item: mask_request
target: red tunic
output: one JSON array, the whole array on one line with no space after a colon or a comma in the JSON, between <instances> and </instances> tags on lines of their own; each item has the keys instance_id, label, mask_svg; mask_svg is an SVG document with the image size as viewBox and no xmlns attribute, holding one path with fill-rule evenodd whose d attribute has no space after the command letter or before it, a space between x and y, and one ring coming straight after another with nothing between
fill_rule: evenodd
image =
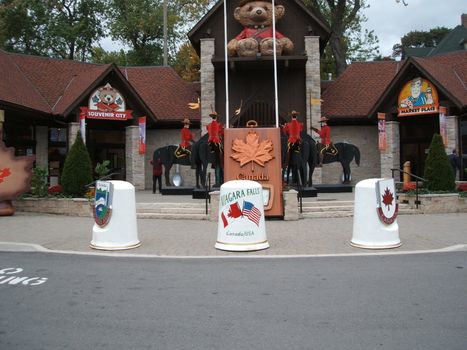
<instances>
[{"instance_id":1,"label":"red tunic","mask_svg":"<svg viewBox=\"0 0 467 350\"><path fill-rule=\"evenodd\" d=\"M209 135L208 142L212 142L219 143L221 142L220 137L223 136L223 125L214 119L211 123L206 126Z\"/></svg>"},{"instance_id":2,"label":"red tunic","mask_svg":"<svg viewBox=\"0 0 467 350\"><path fill-rule=\"evenodd\" d=\"M318 132L319 135L321 139L321 144L327 146L331 143L330 134L330 127L324 124Z\"/></svg>"},{"instance_id":3,"label":"red tunic","mask_svg":"<svg viewBox=\"0 0 467 350\"><path fill-rule=\"evenodd\" d=\"M190 145L189 141L193 140L193 137L189 129L184 127L181 131L181 141L180 145L185 148L189 147Z\"/></svg>"},{"instance_id":4,"label":"red tunic","mask_svg":"<svg viewBox=\"0 0 467 350\"><path fill-rule=\"evenodd\" d=\"M284 127L284 131L288 136L288 142L293 143L294 143L301 140L300 132L303 130L303 124L294 119L293 118L290 122L286 123Z\"/></svg>"},{"instance_id":5,"label":"red tunic","mask_svg":"<svg viewBox=\"0 0 467 350\"><path fill-rule=\"evenodd\" d=\"M234 39L239 40L252 37L257 39L272 38L273 34L272 27L262 28L247 28L247 27L242 30L242 32ZM279 39L284 38L284 35L279 32L276 29L276 38Z\"/></svg>"}]
</instances>

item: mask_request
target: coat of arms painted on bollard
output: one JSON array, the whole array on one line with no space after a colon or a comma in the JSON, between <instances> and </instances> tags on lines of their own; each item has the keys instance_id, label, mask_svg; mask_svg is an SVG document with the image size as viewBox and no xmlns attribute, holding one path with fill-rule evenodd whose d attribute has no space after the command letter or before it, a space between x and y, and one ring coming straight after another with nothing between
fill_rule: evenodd
<instances>
[{"instance_id":1,"label":"coat of arms painted on bollard","mask_svg":"<svg viewBox=\"0 0 467 350\"><path fill-rule=\"evenodd\" d=\"M376 185L377 207L377 212L380 219L383 223L388 225L392 224L396 220L398 211L398 205L396 199L396 195L395 184L394 179L385 179L377 181Z\"/></svg>"},{"instance_id":2,"label":"coat of arms painted on bollard","mask_svg":"<svg viewBox=\"0 0 467 350\"><path fill-rule=\"evenodd\" d=\"M113 186L111 182L105 181L96 181L95 202L94 209L93 213L96 224L102 227L106 226L109 222L111 217L112 209L112 192Z\"/></svg>"}]
</instances>

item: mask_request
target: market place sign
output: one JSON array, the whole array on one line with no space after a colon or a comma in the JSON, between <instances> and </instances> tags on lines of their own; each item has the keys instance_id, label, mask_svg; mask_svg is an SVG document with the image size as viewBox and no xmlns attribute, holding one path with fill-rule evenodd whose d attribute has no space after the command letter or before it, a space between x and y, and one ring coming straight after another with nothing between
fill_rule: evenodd
<instances>
[{"instance_id":1,"label":"market place sign","mask_svg":"<svg viewBox=\"0 0 467 350\"><path fill-rule=\"evenodd\" d=\"M439 109L438 98L438 94L436 88L427 80L417 77L405 84L399 94L398 101L398 117L408 116L438 113Z\"/></svg>"},{"instance_id":2,"label":"market place sign","mask_svg":"<svg viewBox=\"0 0 467 350\"><path fill-rule=\"evenodd\" d=\"M117 89L113 88L108 82L105 86L100 87L93 92L90 96L88 104L88 107L82 107L80 108L85 117L90 119L113 120L125 120L132 119L132 110L126 110L125 100Z\"/></svg>"}]
</instances>

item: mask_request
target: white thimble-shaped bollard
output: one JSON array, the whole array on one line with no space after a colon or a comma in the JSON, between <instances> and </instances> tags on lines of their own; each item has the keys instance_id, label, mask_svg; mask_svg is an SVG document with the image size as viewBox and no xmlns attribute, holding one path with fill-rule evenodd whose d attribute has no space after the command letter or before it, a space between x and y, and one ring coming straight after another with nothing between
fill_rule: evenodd
<instances>
[{"instance_id":1,"label":"white thimble-shaped bollard","mask_svg":"<svg viewBox=\"0 0 467 350\"><path fill-rule=\"evenodd\" d=\"M219 209L218 232L215 248L222 250L233 251L251 251L269 248L269 244L266 237L264 207L263 202L262 187L258 182L246 180L235 180L224 183L220 188Z\"/></svg>"},{"instance_id":2,"label":"white thimble-shaped bollard","mask_svg":"<svg viewBox=\"0 0 467 350\"><path fill-rule=\"evenodd\" d=\"M353 224L353 233L351 241L351 245L356 247L370 249L382 249L395 248L401 246L401 242L399 236L399 229L397 221L398 204L397 203L394 179L367 179L359 182L355 187L354 211Z\"/></svg>"},{"instance_id":3,"label":"white thimble-shaped bollard","mask_svg":"<svg viewBox=\"0 0 467 350\"><path fill-rule=\"evenodd\" d=\"M138 238L135 197L135 188L130 182L111 180L113 181L96 181L95 205L93 211L95 222L92 232L92 241L89 243L91 248L102 250L121 250L139 247L141 243Z\"/></svg>"}]
</instances>

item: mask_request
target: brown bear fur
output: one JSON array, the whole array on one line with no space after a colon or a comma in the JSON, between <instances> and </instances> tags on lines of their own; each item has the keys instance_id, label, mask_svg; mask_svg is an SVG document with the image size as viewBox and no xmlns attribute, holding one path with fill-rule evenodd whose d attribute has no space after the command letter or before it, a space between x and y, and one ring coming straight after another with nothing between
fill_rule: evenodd
<instances>
[{"instance_id":1,"label":"brown bear fur","mask_svg":"<svg viewBox=\"0 0 467 350\"><path fill-rule=\"evenodd\" d=\"M272 3L267 0L253 1L247 0L243 0L234 12L234 18L244 26L244 30L235 38L230 41L227 46L228 54L230 56L250 57L255 56L259 53L265 56L269 56L273 55L272 20ZM292 53L294 46L292 41L276 30L276 55L287 55ZM275 12L276 21L283 17L285 13L285 8L281 5L275 5Z\"/></svg>"}]
</instances>

